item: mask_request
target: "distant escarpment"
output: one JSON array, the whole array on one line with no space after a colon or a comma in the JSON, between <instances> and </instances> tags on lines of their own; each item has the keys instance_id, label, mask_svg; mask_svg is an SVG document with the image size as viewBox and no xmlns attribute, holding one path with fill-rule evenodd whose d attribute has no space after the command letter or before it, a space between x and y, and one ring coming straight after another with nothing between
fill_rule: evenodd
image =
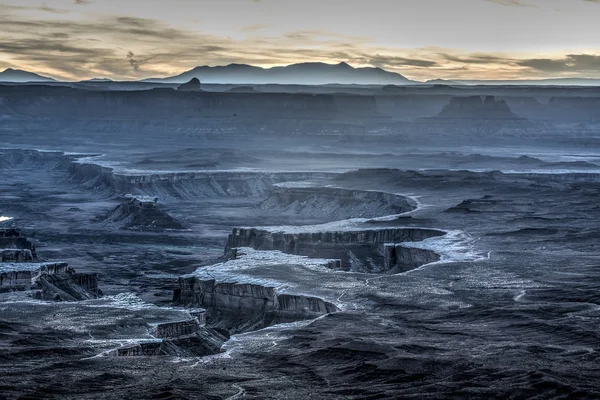
<instances>
[{"instance_id":1,"label":"distant escarpment","mask_svg":"<svg viewBox=\"0 0 600 400\"><path fill-rule=\"evenodd\" d=\"M273 210L278 212L319 218L327 220L337 220L357 217L368 218L404 213L413 210L415 206L413 201L403 196L380 192L322 187L317 188L311 187L276 187L271 195L259 205L262 209Z\"/></svg>"},{"instance_id":2,"label":"distant escarpment","mask_svg":"<svg viewBox=\"0 0 600 400\"><path fill-rule=\"evenodd\" d=\"M134 127L137 120L140 125L162 120L180 127L194 119L205 119L241 117L264 118L268 120L305 118L316 119L329 119L342 116L351 117L357 115L378 116L375 97L337 94L234 92L204 92L199 89L200 83L192 80L176 89L160 89L125 91L107 91L85 90L66 87L35 85L23 87L1 87L0 97L8 118L25 118L31 121L44 119L48 125L59 124L66 128L91 129L98 130L102 121Z\"/></svg>"},{"instance_id":3,"label":"distant escarpment","mask_svg":"<svg viewBox=\"0 0 600 400\"><path fill-rule=\"evenodd\" d=\"M170 229L184 229L183 225L178 221L165 212L160 209L157 204L158 198L133 197L122 203L109 213L102 221L105 224L113 226L119 229L145 230Z\"/></svg>"},{"instance_id":4,"label":"distant escarpment","mask_svg":"<svg viewBox=\"0 0 600 400\"><path fill-rule=\"evenodd\" d=\"M453 97L450 101L435 118L440 119L517 119L521 119L512 112L507 104L504 100L496 100L494 96L485 96L482 100L482 96L470 96L466 97Z\"/></svg>"},{"instance_id":5,"label":"distant escarpment","mask_svg":"<svg viewBox=\"0 0 600 400\"><path fill-rule=\"evenodd\" d=\"M136 196L156 196L162 199L169 198L187 199L225 197L260 197L271 191L274 184L287 181L318 179L327 178L336 175L332 173L279 173L210 171L194 172L177 172L138 174L117 173L111 168L92 163L76 163L71 164L69 172L71 179L90 189L101 190L113 195L132 194Z\"/></svg>"}]
</instances>

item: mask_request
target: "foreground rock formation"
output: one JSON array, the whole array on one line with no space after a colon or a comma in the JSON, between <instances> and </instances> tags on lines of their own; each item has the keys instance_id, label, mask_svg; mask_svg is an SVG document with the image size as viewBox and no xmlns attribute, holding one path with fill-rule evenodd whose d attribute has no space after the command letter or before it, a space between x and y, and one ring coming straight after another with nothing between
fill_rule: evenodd
<instances>
[{"instance_id":1,"label":"foreground rock formation","mask_svg":"<svg viewBox=\"0 0 600 400\"><path fill-rule=\"evenodd\" d=\"M122 346L107 353L108 356L124 357L157 356L195 357L211 355L219 353L227 338L205 324L205 310L199 309L190 311L191 319L179 321L160 323L149 327L154 339L139 340L129 345Z\"/></svg>"},{"instance_id":2,"label":"foreground rock formation","mask_svg":"<svg viewBox=\"0 0 600 400\"><path fill-rule=\"evenodd\" d=\"M174 293L174 304L188 307L204 307L207 311L207 316L211 326L234 333L258 329L275 324L314 318L340 310L335 304L318 297L293 292L282 292L278 283L258 278L245 277L241 272L246 269L279 268L285 270L285 264L302 264L326 267L332 260L287 256L279 252L257 251L247 248L237 249L235 258L220 264L202 267L192 274L179 278L179 287Z\"/></svg>"}]
</instances>

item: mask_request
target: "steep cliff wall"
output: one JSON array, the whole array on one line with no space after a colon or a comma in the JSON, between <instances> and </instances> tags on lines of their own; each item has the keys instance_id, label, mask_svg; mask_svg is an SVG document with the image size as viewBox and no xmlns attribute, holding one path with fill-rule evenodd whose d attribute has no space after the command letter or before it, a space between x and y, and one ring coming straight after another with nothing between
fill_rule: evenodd
<instances>
[{"instance_id":1,"label":"steep cliff wall","mask_svg":"<svg viewBox=\"0 0 600 400\"><path fill-rule=\"evenodd\" d=\"M259 250L278 250L285 253L299 255L340 260L339 264L331 263L329 267L368 273L395 273L414 268L438 257L433 251L425 250L415 251L411 249L405 249L399 244L403 242L420 241L433 237L443 236L445 232L433 229L415 228L399 228L377 229L354 231L336 231L295 233L273 232L256 228L242 228L233 230L229 237L225 252L238 247L249 247ZM394 247L396 256L385 258L384 244L398 244Z\"/></svg>"},{"instance_id":2,"label":"steep cliff wall","mask_svg":"<svg viewBox=\"0 0 600 400\"><path fill-rule=\"evenodd\" d=\"M7 290L25 290L30 288L33 283L33 278L42 274L52 275L57 274L67 274L69 267L67 263L0 263L0 288Z\"/></svg>"},{"instance_id":3,"label":"steep cliff wall","mask_svg":"<svg viewBox=\"0 0 600 400\"><path fill-rule=\"evenodd\" d=\"M321 179L336 175L325 173L271 173L249 172L186 172L151 174L130 174L114 172L112 168L104 167L100 165L91 163L73 163L70 168L70 178L88 188L99 190L105 190L109 193L141 195L146 196L156 196L162 199L167 198L189 199L223 197L258 197L263 196L272 189L275 183L293 180Z\"/></svg>"},{"instance_id":4,"label":"steep cliff wall","mask_svg":"<svg viewBox=\"0 0 600 400\"><path fill-rule=\"evenodd\" d=\"M209 325L227 330L231 333L242 332L267 326L278 323L314 318L338 310L335 305L317 297L279 293L275 287L261 284L237 282L221 282L214 279L208 279L196 276L187 276L179 279L179 286L174 295L175 304L190 307L206 307Z\"/></svg>"},{"instance_id":5,"label":"steep cliff wall","mask_svg":"<svg viewBox=\"0 0 600 400\"><path fill-rule=\"evenodd\" d=\"M2 261L28 261L37 258L37 255L34 244L24 236L20 230L15 228L9 228L5 229L0 229L0 250L7 250L2 252ZM12 252L12 250L24 250L24 252ZM15 260L11 259L12 256Z\"/></svg>"},{"instance_id":6,"label":"steep cliff wall","mask_svg":"<svg viewBox=\"0 0 600 400\"><path fill-rule=\"evenodd\" d=\"M0 262L24 262L33 261L34 257L32 252L28 249L0 249Z\"/></svg>"},{"instance_id":7,"label":"steep cliff wall","mask_svg":"<svg viewBox=\"0 0 600 400\"><path fill-rule=\"evenodd\" d=\"M395 244L391 244L389 245L384 245L384 265L387 269L387 273L392 273L392 274L404 272L418 267L427 264L438 261L441 259L440 255L432 251L424 249L406 247Z\"/></svg>"},{"instance_id":8,"label":"steep cliff wall","mask_svg":"<svg viewBox=\"0 0 600 400\"><path fill-rule=\"evenodd\" d=\"M172 322L159 324L154 328L154 336L158 338L175 338L192 335L196 334L200 329L202 325L200 324L198 320L194 318L189 320Z\"/></svg>"}]
</instances>

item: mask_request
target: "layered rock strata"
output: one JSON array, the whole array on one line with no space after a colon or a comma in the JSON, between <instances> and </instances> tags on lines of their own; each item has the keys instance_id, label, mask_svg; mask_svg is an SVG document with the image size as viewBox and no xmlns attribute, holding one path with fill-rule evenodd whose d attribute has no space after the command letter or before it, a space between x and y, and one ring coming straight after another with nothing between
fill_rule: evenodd
<instances>
[{"instance_id":1,"label":"layered rock strata","mask_svg":"<svg viewBox=\"0 0 600 400\"><path fill-rule=\"evenodd\" d=\"M0 250L2 253L2 261L15 261L15 262L32 260L37 258L37 256L34 244L23 235L20 229L14 228L9 228L5 229L0 229ZM14 251L16 250L27 250L22 252Z\"/></svg>"},{"instance_id":2,"label":"layered rock strata","mask_svg":"<svg viewBox=\"0 0 600 400\"><path fill-rule=\"evenodd\" d=\"M283 269L292 264L314 265L316 267L326 267L331 260L319 259L285 255L279 252L256 252L251 249L243 248L237 251L237 258L224 263L200 268L195 273L179 278L179 288L174 291L174 304L187 307L201 307L207 309L207 320L210 326L234 333L258 329L275 324L315 318L319 316L340 310L335 304L321 298L301 293L282 291L278 282L244 276L242 270L250 268L279 268Z\"/></svg>"},{"instance_id":3,"label":"layered rock strata","mask_svg":"<svg viewBox=\"0 0 600 400\"><path fill-rule=\"evenodd\" d=\"M415 228L390 228L348 231L287 233L253 228L241 228L233 230L229 236L226 248L226 253L237 247L249 247L259 250L277 250L290 254L334 259L340 261L327 263L329 267L368 273L396 273L405 271L433 261L439 260L439 256L435 252L424 249L415 249L404 247L400 243L419 241L426 239L446 235L443 231L433 229Z\"/></svg>"}]
</instances>

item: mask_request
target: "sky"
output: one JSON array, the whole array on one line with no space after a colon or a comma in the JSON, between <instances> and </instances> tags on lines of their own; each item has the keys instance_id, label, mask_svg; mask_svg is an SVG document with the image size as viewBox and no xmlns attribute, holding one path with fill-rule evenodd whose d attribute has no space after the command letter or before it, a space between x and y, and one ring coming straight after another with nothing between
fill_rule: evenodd
<instances>
[{"instance_id":1,"label":"sky","mask_svg":"<svg viewBox=\"0 0 600 400\"><path fill-rule=\"evenodd\" d=\"M97 77L126 80L175 75L200 65L214 66L241 63L269 67L301 62L347 63L356 67L373 66L400 73L413 80L444 79L530 79L572 77L600 78L600 0L44 0L0 0L0 70L7 68L22 69L65 80L79 80Z\"/></svg>"}]
</instances>

